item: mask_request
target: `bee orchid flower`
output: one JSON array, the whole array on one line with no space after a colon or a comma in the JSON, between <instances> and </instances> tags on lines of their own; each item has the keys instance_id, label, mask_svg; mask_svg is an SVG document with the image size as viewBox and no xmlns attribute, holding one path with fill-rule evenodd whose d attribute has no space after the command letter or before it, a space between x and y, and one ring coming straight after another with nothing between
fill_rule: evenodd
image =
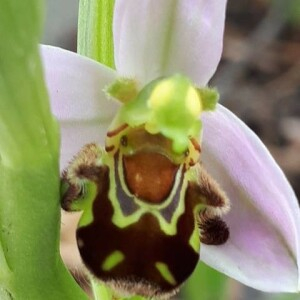
<instances>
[{"instance_id":1,"label":"bee orchid flower","mask_svg":"<svg viewBox=\"0 0 300 300\"><path fill-rule=\"evenodd\" d=\"M219 225L229 233L222 243L201 242L200 259L214 268L251 287L270 292L298 292L300 288L299 274L300 244L300 212L297 199L285 176L261 141L245 124L226 108L218 104L211 110L205 108L203 92L211 91L206 86L214 73L221 58L226 0L191 0L177 1L167 0L160 2L153 0L116 0L115 4L113 32L114 36L114 52L116 71L92 60L55 47L42 46L41 50L53 113L60 122L62 138L61 147L61 169L66 168L68 163L84 145L95 142L106 147L106 152L113 151L129 144L133 153L138 148L136 140L147 143L160 133L154 142L160 146L164 145L165 156L171 155L173 164L168 163L158 155L151 155L152 162L158 160L161 165L166 164L171 175L171 181L177 183L176 171L171 171L177 160L181 162L184 147L193 152L199 145L201 165L214 180L215 194L225 203L229 199L231 209L224 209ZM155 265L157 271L169 285L174 285L179 276L170 265L158 260ZM125 260L127 254L117 249L102 261L102 271L109 271ZM141 190L136 177L132 182L127 178L128 188L152 201L161 201L150 190ZM140 167L126 156L127 150L120 150L123 154L123 168L128 172ZM121 93L110 90L116 84L126 80L133 85L128 96L120 84ZM182 96L190 106L178 106L167 100L178 98L176 94ZM174 94L169 88L178 79L183 87ZM91 210L81 222L84 226L92 221ZM176 249L169 246L169 257L176 257ZM180 129L187 134L189 139L181 141ZM160 225L171 236L173 230L166 225ZM114 138L124 129L118 145ZM146 250L140 245L140 256L147 255ZM137 127L144 126L142 131L125 131ZM122 105L111 99L108 95L121 99ZM169 123L165 125L166 116L175 115ZM138 152L138 162L143 162L143 152ZM179 122L181 127L174 133L173 129ZM87 241L77 240L80 248ZM159 112L148 111L159 106ZM166 136L172 143L166 146ZM104 179L107 173L100 171ZM141 178L149 178L143 172ZM133 209L128 203L127 210ZM147 157L146 165L151 165ZM166 193L161 187L160 193ZM125 220L122 229L127 226ZM159 114L164 109L164 115ZM114 123L109 127L114 117ZM178 214L184 213L178 209ZM191 243L197 249L198 245Z\"/></svg>"}]
</instances>

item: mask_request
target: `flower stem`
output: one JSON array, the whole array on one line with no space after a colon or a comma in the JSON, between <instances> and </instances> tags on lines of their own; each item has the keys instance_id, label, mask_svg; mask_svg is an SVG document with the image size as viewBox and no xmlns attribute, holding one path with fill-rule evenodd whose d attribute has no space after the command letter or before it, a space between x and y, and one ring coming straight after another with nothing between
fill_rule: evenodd
<instances>
[{"instance_id":1,"label":"flower stem","mask_svg":"<svg viewBox=\"0 0 300 300\"><path fill-rule=\"evenodd\" d=\"M110 67L114 68L113 36L112 24L113 16L114 0L80 0L79 9L77 48L77 52L82 55L86 56Z\"/></svg>"}]
</instances>

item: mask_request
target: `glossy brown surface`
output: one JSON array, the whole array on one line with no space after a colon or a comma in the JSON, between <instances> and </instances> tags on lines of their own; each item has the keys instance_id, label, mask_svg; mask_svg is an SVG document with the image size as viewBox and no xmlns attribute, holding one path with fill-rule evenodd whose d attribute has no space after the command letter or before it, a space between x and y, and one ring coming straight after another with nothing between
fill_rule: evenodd
<instances>
[{"instance_id":1,"label":"glossy brown surface","mask_svg":"<svg viewBox=\"0 0 300 300\"><path fill-rule=\"evenodd\" d=\"M140 152L131 156L123 157L123 162L125 179L130 192L140 199L153 204L163 202L167 197L172 189L178 167L174 164L165 156L158 153L144 152Z\"/></svg>"}]
</instances>

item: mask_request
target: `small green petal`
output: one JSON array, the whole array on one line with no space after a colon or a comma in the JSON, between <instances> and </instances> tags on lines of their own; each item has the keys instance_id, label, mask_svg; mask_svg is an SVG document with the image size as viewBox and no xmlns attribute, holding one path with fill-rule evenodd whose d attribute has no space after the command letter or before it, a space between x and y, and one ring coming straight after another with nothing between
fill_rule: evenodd
<instances>
[{"instance_id":1,"label":"small green petal","mask_svg":"<svg viewBox=\"0 0 300 300\"><path fill-rule=\"evenodd\" d=\"M212 88L209 88L205 87L207 88L202 88L198 89L198 91L200 98L202 102L203 110L208 111L212 111L216 109L216 105L219 99L219 94L217 90Z\"/></svg>"},{"instance_id":2,"label":"small green petal","mask_svg":"<svg viewBox=\"0 0 300 300\"><path fill-rule=\"evenodd\" d=\"M121 108L120 115L121 119L126 123L133 127L139 126L145 123L146 123L149 118L150 114L150 111L147 105L147 100L150 96L153 88L159 80L155 80L144 87L138 95L134 100L129 102Z\"/></svg>"},{"instance_id":3,"label":"small green petal","mask_svg":"<svg viewBox=\"0 0 300 300\"><path fill-rule=\"evenodd\" d=\"M138 88L136 80L124 78L118 78L114 83L107 87L106 91L105 91L108 96L117 99L121 102L125 104L134 99L138 94Z\"/></svg>"}]
</instances>

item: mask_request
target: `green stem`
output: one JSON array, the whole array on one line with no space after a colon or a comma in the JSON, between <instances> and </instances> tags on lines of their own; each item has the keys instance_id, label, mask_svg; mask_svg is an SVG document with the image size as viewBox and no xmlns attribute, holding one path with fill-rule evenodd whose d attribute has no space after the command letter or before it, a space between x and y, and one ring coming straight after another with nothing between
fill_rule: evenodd
<instances>
[{"instance_id":1,"label":"green stem","mask_svg":"<svg viewBox=\"0 0 300 300\"><path fill-rule=\"evenodd\" d=\"M45 84L43 80L43 72L39 54L38 43L42 25L42 15L44 4L42 0L0 0L0 34L1 38L0 51L0 206L0 299L19 300L51 300L55 299L74 300L82 300L87 298L66 269L60 258L59 250L60 218L59 188L60 184L59 173L59 132L57 123L51 113Z\"/></svg>"},{"instance_id":2,"label":"green stem","mask_svg":"<svg viewBox=\"0 0 300 300\"><path fill-rule=\"evenodd\" d=\"M82 55L86 56L110 67L114 68L113 36L112 24L113 16L114 0L80 0L79 9L78 31L77 44L77 52Z\"/></svg>"}]
</instances>

